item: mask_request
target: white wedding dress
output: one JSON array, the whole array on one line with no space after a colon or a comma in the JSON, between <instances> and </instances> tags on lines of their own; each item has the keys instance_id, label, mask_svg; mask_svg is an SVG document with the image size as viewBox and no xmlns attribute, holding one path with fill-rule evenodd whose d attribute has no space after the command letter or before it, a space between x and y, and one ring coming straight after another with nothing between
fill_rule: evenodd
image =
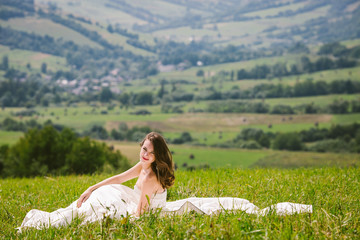
<instances>
[{"instance_id":1,"label":"white wedding dress","mask_svg":"<svg viewBox=\"0 0 360 240\"><path fill-rule=\"evenodd\" d=\"M47 212L35 209L32 210L27 213L21 225L18 229L20 231L25 228L31 227L39 229L47 228L50 226L56 227L68 225L76 217L81 217L83 220L83 224L99 221L106 217L115 218L120 218L121 216L134 215L136 211L141 192L135 184L134 189L120 184L112 184L103 186L95 190L79 209L76 207L77 201L74 201L71 205L66 208L61 208L53 212ZM249 214L265 215L272 210L281 215L306 212L311 214L312 210L312 205L297 204L288 202L276 204L264 209L260 209L256 206L245 199L228 197L210 198L189 198L166 203L167 189L162 193L154 195L150 198L150 209L161 209L161 214L182 214L186 212L193 211L204 214L212 214L221 211L228 211L237 210L244 211Z\"/></svg>"}]
</instances>

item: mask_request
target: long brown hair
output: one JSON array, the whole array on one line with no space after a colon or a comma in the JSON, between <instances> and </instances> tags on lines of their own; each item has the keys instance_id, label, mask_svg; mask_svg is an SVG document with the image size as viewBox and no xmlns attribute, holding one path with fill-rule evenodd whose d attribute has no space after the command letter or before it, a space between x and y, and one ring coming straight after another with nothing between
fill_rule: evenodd
<instances>
[{"instance_id":1,"label":"long brown hair","mask_svg":"<svg viewBox=\"0 0 360 240\"><path fill-rule=\"evenodd\" d=\"M155 157L155 162L151 163L151 167L156 176L158 181L159 181L163 188L167 188L171 187L174 183L175 179L174 172L174 166L171 153L168 147L164 138L160 134L155 132L150 132L152 133L147 134L140 144L142 147L145 141L145 140L149 140L153 145Z\"/></svg>"}]
</instances>

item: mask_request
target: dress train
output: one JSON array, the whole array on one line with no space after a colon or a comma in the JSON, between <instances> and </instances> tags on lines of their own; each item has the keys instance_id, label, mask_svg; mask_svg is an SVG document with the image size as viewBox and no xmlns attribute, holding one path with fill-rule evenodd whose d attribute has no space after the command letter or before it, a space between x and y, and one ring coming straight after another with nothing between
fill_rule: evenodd
<instances>
[{"instance_id":1,"label":"dress train","mask_svg":"<svg viewBox=\"0 0 360 240\"><path fill-rule=\"evenodd\" d=\"M25 228L31 227L39 229L48 228L49 226L56 227L65 226L71 223L74 218L81 217L84 224L99 221L106 217L115 218L119 219L121 216L134 215L136 211L141 192L135 184L134 189L119 184L112 184L97 188L82 205L80 208L77 208L77 201L75 201L66 208L61 208L51 213L35 209L29 211L26 215L21 225L18 229L20 231ZM154 195L150 198L150 209L156 209L161 208L161 215L170 214L181 214L192 211L202 214L213 214L222 211L231 211L238 210L243 211L249 214L264 215L274 210L278 215L282 215L298 213L312 213L312 205L308 205L285 202L276 204L266 208L260 209L252 203L245 199L228 197L208 198L199 198L193 197L170 202L166 202L167 190L162 193Z\"/></svg>"}]
</instances>

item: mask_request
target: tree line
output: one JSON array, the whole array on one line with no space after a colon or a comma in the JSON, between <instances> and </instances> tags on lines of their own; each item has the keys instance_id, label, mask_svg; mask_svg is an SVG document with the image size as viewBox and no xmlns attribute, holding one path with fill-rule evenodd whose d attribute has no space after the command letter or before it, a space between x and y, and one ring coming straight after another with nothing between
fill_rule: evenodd
<instances>
[{"instance_id":1,"label":"tree line","mask_svg":"<svg viewBox=\"0 0 360 240\"><path fill-rule=\"evenodd\" d=\"M234 148L254 149L269 148L276 150L301 151L324 152L332 152L341 153L345 152L356 153L360 153L360 124L356 123L344 125L335 124L328 128L323 128L315 127L297 132L293 131L284 133L280 132L272 133L274 132L265 132L261 129L257 128L245 128L234 138L226 142L214 144L211 147ZM204 145L195 142L193 138L192 141L185 142L189 144ZM219 138L222 136L219 133Z\"/></svg>"},{"instance_id":2,"label":"tree line","mask_svg":"<svg viewBox=\"0 0 360 240\"><path fill-rule=\"evenodd\" d=\"M251 79L263 79L277 77L283 77L293 75L299 75L301 74L334 69L348 68L355 67L357 63L357 61L345 58L341 58L334 60L328 57L321 57L312 63L309 58L305 56L302 56L300 64L292 64L289 70L286 63L279 62L271 66L265 64L256 66L250 70L241 69L236 72L236 80Z\"/></svg>"},{"instance_id":3,"label":"tree line","mask_svg":"<svg viewBox=\"0 0 360 240\"><path fill-rule=\"evenodd\" d=\"M330 127L329 129L325 128L312 128L308 130L303 130L299 132L277 133L266 133L259 129L249 128L243 129L233 141L234 145L239 144L244 147L249 146L249 148L270 147L279 150L302 151L329 152L360 152L360 124L356 123L346 125L341 125L337 124ZM244 141L252 141L251 143L247 142L245 145Z\"/></svg>"},{"instance_id":4,"label":"tree line","mask_svg":"<svg viewBox=\"0 0 360 240\"><path fill-rule=\"evenodd\" d=\"M360 92L360 82L349 80L335 80L331 82L319 81L313 81L311 78L306 80L297 82L294 86L279 84L260 84L250 89L242 90L236 86L229 90L221 92L212 86L195 92L189 92L172 86L170 89L165 87L168 83L163 83L157 93L157 97L161 97L166 102L194 101L203 100L220 100L243 99L249 99L284 98L327 95L332 94L351 94ZM153 97L152 99L156 99L153 93Z\"/></svg>"},{"instance_id":5,"label":"tree line","mask_svg":"<svg viewBox=\"0 0 360 240\"><path fill-rule=\"evenodd\" d=\"M205 109L191 109L188 111L197 112L203 112L226 113L258 113L267 114L265 113L274 114L311 114L326 113L337 114L360 113L360 100L354 100L350 101L344 100L336 100L323 107L318 106L314 103L302 104L294 106L293 107L285 104L277 104L270 108L270 105L263 102L240 101L227 101L215 102L209 103Z\"/></svg>"}]
</instances>

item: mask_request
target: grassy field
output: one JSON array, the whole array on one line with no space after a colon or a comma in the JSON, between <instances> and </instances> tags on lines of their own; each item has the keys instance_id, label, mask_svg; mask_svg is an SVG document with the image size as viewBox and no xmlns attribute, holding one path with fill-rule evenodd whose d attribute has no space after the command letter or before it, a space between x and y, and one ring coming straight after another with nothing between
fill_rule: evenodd
<instances>
[{"instance_id":1,"label":"grassy field","mask_svg":"<svg viewBox=\"0 0 360 240\"><path fill-rule=\"evenodd\" d=\"M14 228L19 227L27 211L35 208L47 211L53 211L59 208L68 206L71 202L76 200L87 187L109 176L105 175L54 177L39 177L32 179L0 179L0 204L1 238L6 239L144 239L208 239L322 239L357 239L360 235L360 208L358 201L360 194L359 182L360 178L359 168L320 168L287 170L271 169L260 169L244 170L233 168L190 172L176 171L176 183L168 192L168 202L189 197L223 197L227 196L243 198L262 208L281 202L293 202L313 205L313 213L282 216L271 214L264 216L249 215L241 211L231 212L224 212L211 216L189 213L178 216L160 216L156 213L146 214L135 220L129 221L128 217L118 220L111 220L85 225L80 225L80 221L75 220L70 226L40 230L29 229L19 235ZM128 186L133 186L135 182L131 181L124 184Z\"/></svg>"},{"instance_id":2,"label":"grassy field","mask_svg":"<svg viewBox=\"0 0 360 240\"><path fill-rule=\"evenodd\" d=\"M283 98L271 98L265 99L264 103L272 107L276 105L283 105L285 104L293 107L304 104L308 104L312 103L316 106L320 107L324 107L330 104L335 100L347 100L345 101L360 100L360 94L334 94L332 95L315 96L305 97ZM225 102L229 101L242 102L262 102L262 99L250 99L248 100L227 100L207 101L189 102L185 103L184 109L186 113L190 108L206 109L210 103L221 103L221 101Z\"/></svg>"},{"instance_id":3,"label":"grassy field","mask_svg":"<svg viewBox=\"0 0 360 240\"><path fill-rule=\"evenodd\" d=\"M72 41L80 45L87 45L91 47L102 48L100 45L92 41L86 37L79 33L71 29L59 24L55 23L48 19L45 19L33 17L29 17L25 18L14 18L7 21L0 21L1 26L10 26L17 30L24 31L30 33L36 33L43 36L48 35L56 39L58 38L62 38L67 41Z\"/></svg>"},{"instance_id":4,"label":"grassy field","mask_svg":"<svg viewBox=\"0 0 360 240\"><path fill-rule=\"evenodd\" d=\"M17 142L20 137L24 135L23 134L22 132L18 132L6 131L0 130L0 145L6 144L11 145Z\"/></svg>"},{"instance_id":5,"label":"grassy field","mask_svg":"<svg viewBox=\"0 0 360 240\"><path fill-rule=\"evenodd\" d=\"M188 145L176 145L170 144L169 148L173 153L173 159L179 169L184 169L183 163L185 163L189 166L197 167L206 164L211 168L243 168L272 167L285 168L308 167L343 167L360 166L360 155L355 153L327 153L305 152L296 152L269 150L226 149L220 148L199 147ZM129 160L132 165L139 161L139 151L140 147L137 143L106 141L106 143L121 151ZM193 154L193 158L189 157Z\"/></svg>"},{"instance_id":6,"label":"grassy field","mask_svg":"<svg viewBox=\"0 0 360 240\"><path fill-rule=\"evenodd\" d=\"M124 36L114 33L112 33L108 32L107 28L108 24L100 25L90 24L79 21L76 22L91 31L95 31L111 44L118 45L124 48L124 50L130 51L135 54L145 56L154 56L154 54L145 50L138 48L134 47L126 42L128 38Z\"/></svg>"},{"instance_id":7,"label":"grassy field","mask_svg":"<svg viewBox=\"0 0 360 240\"><path fill-rule=\"evenodd\" d=\"M71 3L66 0L58 0L55 4L62 9L64 14L72 13L76 16L80 16L87 17L90 11L91 15L91 19L98 22L103 23L111 22L118 23L128 28L131 28L133 24L145 24L146 22L140 19L136 18L129 14L110 7L106 7L104 3L96 0L78 1ZM36 0L35 3L42 5L42 4L46 6L51 1L49 0L41 1L43 0Z\"/></svg>"},{"instance_id":8,"label":"grassy field","mask_svg":"<svg viewBox=\"0 0 360 240\"><path fill-rule=\"evenodd\" d=\"M0 45L0 57L8 56L9 62L9 66L13 68L20 69L18 70L29 72L29 69L25 68L29 62L31 66L31 73L40 73L42 63L47 63L47 69L55 72L59 70L63 70L67 71L71 68L66 64L66 60L65 58L52 55L43 53L25 50L15 49L11 49L6 46Z\"/></svg>"},{"instance_id":9,"label":"grassy field","mask_svg":"<svg viewBox=\"0 0 360 240\"><path fill-rule=\"evenodd\" d=\"M259 84L280 84L284 86L294 86L297 82L301 82L311 78L314 81L324 81L329 83L335 80L345 80L360 81L360 66L345 69L329 70L284 77L280 78L266 79L250 80L230 81L230 77L216 76L220 71L235 72L241 69L249 70L258 65L265 64L272 65L277 62L287 62L288 65L299 61L300 57L289 55L291 56L283 57L263 58L255 60L222 64L200 67L194 67L181 71L164 72L150 78L145 82L142 80L135 80L131 82L131 86L126 86L127 92L141 92L146 85L147 90L158 91L160 87L160 82L163 78L169 81L182 80L186 80L193 83L191 84L177 84L177 88L196 93L194 89L204 89L208 87L214 87L218 90L224 91L232 89L235 86L239 87L241 90L250 89ZM197 77L196 74L198 70L203 70L207 77ZM166 87L170 90L170 85Z\"/></svg>"},{"instance_id":10,"label":"grassy field","mask_svg":"<svg viewBox=\"0 0 360 240\"><path fill-rule=\"evenodd\" d=\"M300 8L304 7L305 4L302 2L294 4L290 5L286 5L281 7L268 8L270 9L256 11L249 13L243 14L246 16L250 17L254 17L258 16L264 18L268 16L273 16L278 14L278 13L290 10L294 11Z\"/></svg>"},{"instance_id":11,"label":"grassy field","mask_svg":"<svg viewBox=\"0 0 360 240\"><path fill-rule=\"evenodd\" d=\"M249 150L229 149L225 149L202 147L198 147L186 145L170 145L169 147L173 154L173 159L176 164L179 168L183 168L183 164L185 163L189 166L198 166L202 164L208 164L211 168L226 167L236 167L247 168L265 156L270 155L265 151L253 151ZM135 143L121 143L113 141L108 141L107 144L112 145L128 158L132 164L134 164L139 161L139 145ZM189 158L191 154L195 158Z\"/></svg>"},{"instance_id":12,"label":"grassy field","mask_svg":"<svg viewBox=\"0 0 360 240\"><path fill-rule=\"evenodd\" d=\"M161 131L166 138L171 139L177 138L185 131L190 132L195 141L201 144L212 145L232 140L243 128L259 128L266 132L288 132L299 131L315 127L317 121L319 128L328 128L335 124L350 124L356 122L360 123L360 114L344 114L340 115L322 114L309 114L286 116L288 115L262 114L244 114L200 113L166 114L160 112L160 106L137 106L136 108L127 110L117 107L112 110L107 110L107 106L100 106L96 108L80 105L77 107L53 107L45 108L39 107L34 109L40 114L36 118L40 124L50 119L53 123L65 125L81 133L89 129L94 125L99 125L105 127L109 132L113 129L117 129L120 123L124 122L131 128L135 126L147 126L156 131ZM334 98L341 97L348 100L355 99L358 95L341 95L337 96L332 96L313 98L296 99L289 101L289 104L311 101L322 103L328 102ZM23 134L12 132L0 132L1 143L14 143L18 137ZM4 110L0 111L0 123L7 117L11 117L11 114L23 110L22 108L7 108ZM151 115L143 116L135 115L131 113L144 108L153 113ZM21 118L15 117L13 118L18 121L26 121L35 117L25 117ZM271 104L277 104L281 100L273 99ZM101 111L108 111L108 114L100 114Z\"/></svg>"}]
</instances>

